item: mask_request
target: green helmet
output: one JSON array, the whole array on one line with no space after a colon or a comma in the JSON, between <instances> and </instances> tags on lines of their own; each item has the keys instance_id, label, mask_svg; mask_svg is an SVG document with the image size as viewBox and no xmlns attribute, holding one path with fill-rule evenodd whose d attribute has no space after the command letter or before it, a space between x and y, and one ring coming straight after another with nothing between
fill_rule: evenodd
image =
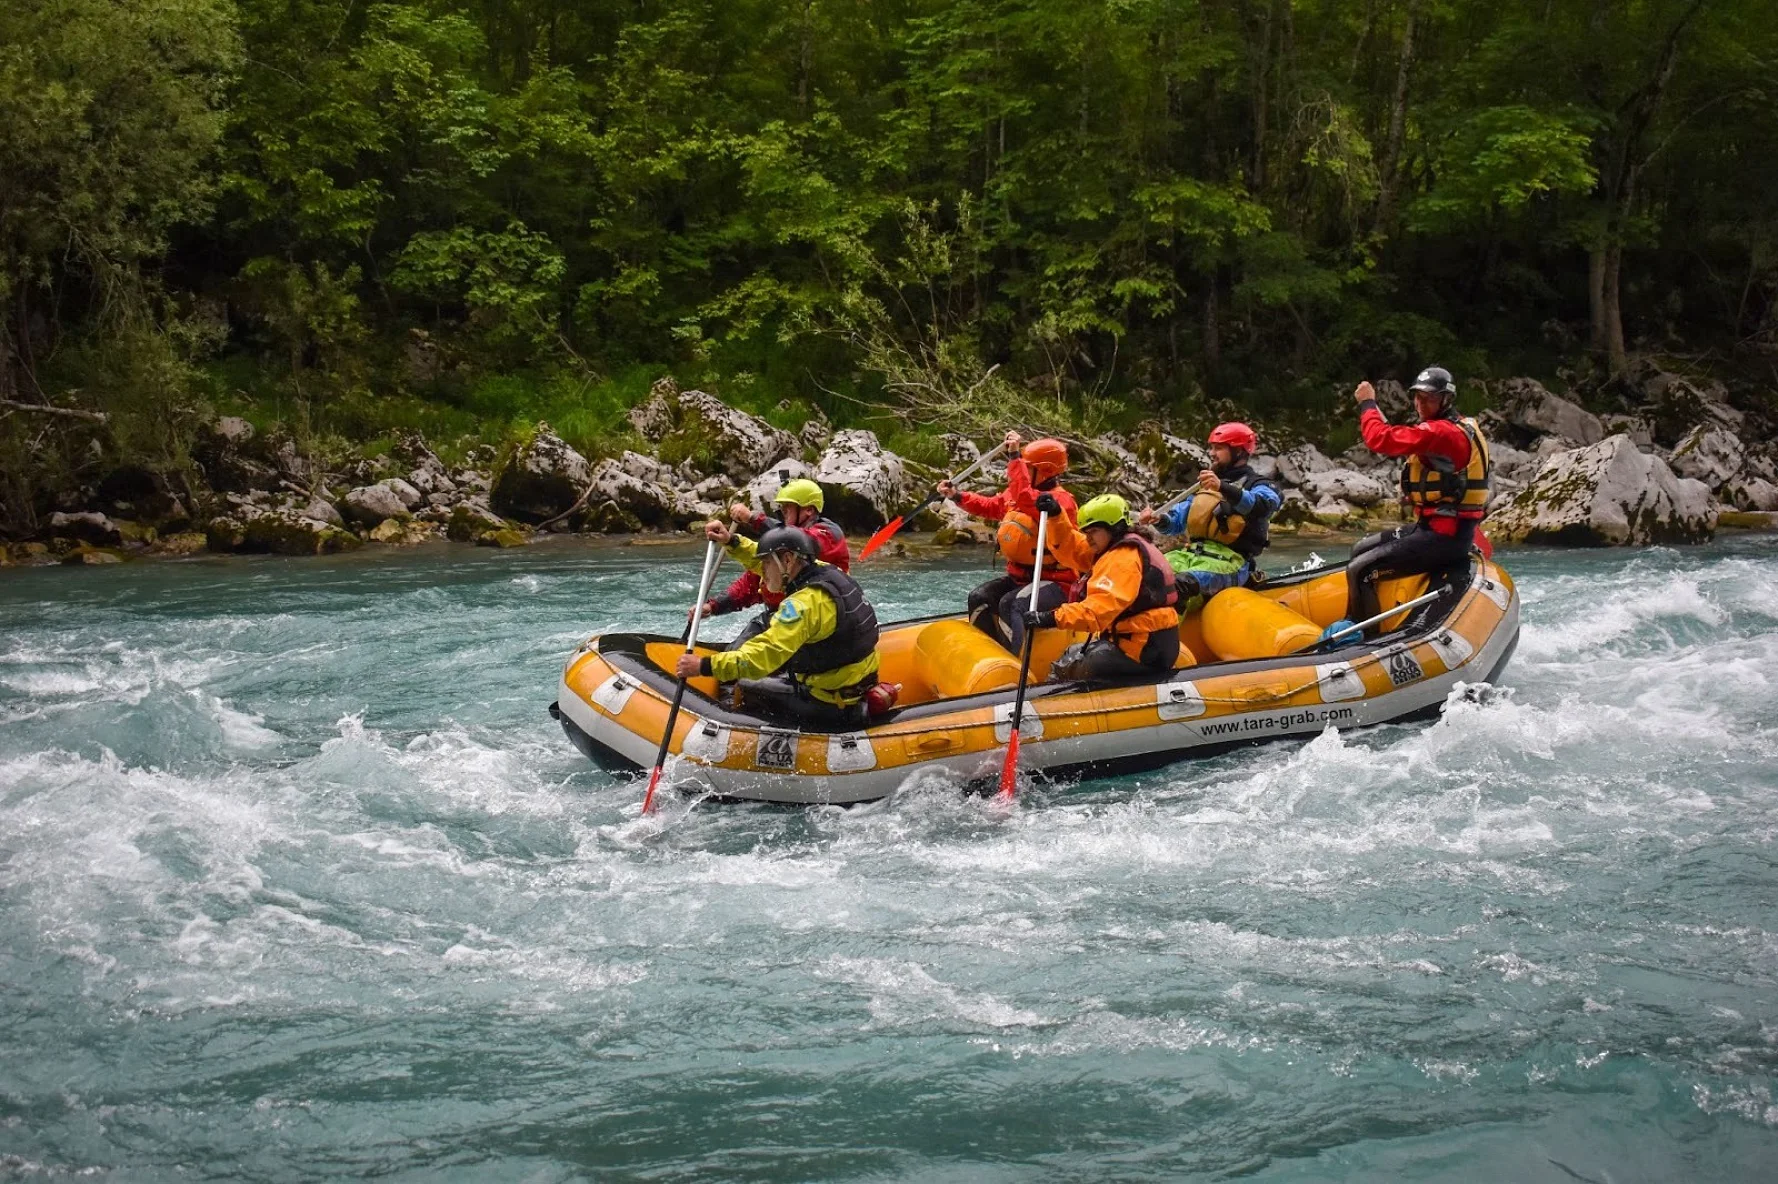
<instances>
[{"instance_id":1,"label":"green helmet","mask_svg":"<svg viewBox=\"0 0 1778 1184\"><path fill-rule=\"evenodd\" d=\"M1083 529L1091 525L1098 525L1113 529L1130 524L1129 508L1125 498L1115 494L1102 494L1092 499L1078 509L1078 525Z\"/></svg>"},{"instance_id":2,"label":"green helmet","mask_svg":"<svg viewBox=\"0 0 1778 1184\"><path fill-rule=\"evenodd\" d=\"M773 497L774 504L788 503L821 511L824 506L824 495L820 486L814 481L804 478L799 478L786 482Z\"/></svg>"}]
</instances>

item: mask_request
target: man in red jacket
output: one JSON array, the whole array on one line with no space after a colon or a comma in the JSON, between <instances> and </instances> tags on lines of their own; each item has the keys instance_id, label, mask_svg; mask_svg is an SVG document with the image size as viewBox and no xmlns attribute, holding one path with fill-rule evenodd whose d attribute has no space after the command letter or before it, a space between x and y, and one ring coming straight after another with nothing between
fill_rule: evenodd
<instances>
[{"instance_id":1,"label":"man in red jacket","mask_svg":"<svg viewBox=\"0 0 1778 1184\"><path fill-rule=\"evenodd\" d=\"M1026 607L1019 595L1032 582L1038 518L1036 499L1041 492L1053 496L1068 522L1075 522L1077 510L1074 498L1059 483L1068 462L1067 448L1059 439L1043 438L1024 445L1019 455L1007 463L1007 489L991 497L961 490L948 480L938 483L937 491L974 517L998 523L997 546L1006 560L1005 573L979 586L968 595L968 617L975 626L1012 648L1013 622ZM1078 570L1055 558L1053 539L1047 539L1038 609L1055 608L1066 602L1075 584L1090 568ZM1006 433L1007 450L1020 450L1023 439L1016 430Z\"/></svg>"},{"instance_id":2,"label":"man in red jacket","mask_svg":"<svg viewBox=\"0 0 1778 1184\"><path fill-rule=\"evenodd\" d=\"M801 528L815 544L819 561L849 573L850 549L841 526L823 517L824 493L815 481L800 478L786 482L773 497L778 519L738 503L731 508L730 516L740 530L756 538L779 526ZM723 591L705 604L705 615L713 616L736 612L759 604L765 609L726 647L733 650L767 630L786 593L769 591L757 572L746 571Z\"/></svg>"},{"instance_id":3,"label":"man in red jacket","mask_svg":"<svg viewBox=\"0 0 1778 1184\"><path fill-rule=\"evenodd\" d=\"M1366 446L1379 455L1405 458L1401 481L1403 499L1415 512L1414 524L1372 535L1355 544L1347 571L1350 620L1368 619L1379 611L1374 579L1378 574L1405 575L1424 573L1458 582L1466 575L1479 524L1486 511L1491 470L1488 446L1474 420L1458 414L1453 405L1456 388L1450 372L1436 365L1420 372L1411 389L1420 424L1391 426L1380 411L1372 384L1361 381L1353 396L1360 410L1361 435ZM1329 627L1330 633L1350 623L1349 619ZM1348 644L1359 640L1358 633L1346 634Z\"/></svg>"}]
</instances>

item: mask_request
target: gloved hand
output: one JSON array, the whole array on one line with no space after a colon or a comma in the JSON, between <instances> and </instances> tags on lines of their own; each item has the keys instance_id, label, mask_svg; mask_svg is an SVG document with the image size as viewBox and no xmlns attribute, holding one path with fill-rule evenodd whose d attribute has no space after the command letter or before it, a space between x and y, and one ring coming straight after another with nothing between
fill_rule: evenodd
<instances>
[{"instance_id":1,"label":"gloved hand","mask_svg":"<svg viewBox=\"0 0 1778 1184\"><path fill-rule=\"evenodd\" d=\"M1023 611L1022 618L1027 629L1053 628L1056 623L1056 618L1053 610L1036 610L1028 608Z\"/></svg>"},{"instance_id":2,"label":"gloved hand","mask_svg":"<svg viewBox=\"0 0 1778 1184\"><path fill-rule=\"evenodd\" d=\"M1184 601L1200 595L1202 590L1197 578L1189 573L1181 573L1176 576L1176 586L1180 600Z\"/></svg>"},{"instance_id":3,"label":"gloved hand","mask_svg":"<svg viewBox=\"0 0 1778 1184\"><path fill-rule=\"evenodd\" d=\"M1061 515L1061 507L1059 502L1050 492L1039 493L1035 500L1038 511L1053 517Z\"/></svg>"}]
</instances>

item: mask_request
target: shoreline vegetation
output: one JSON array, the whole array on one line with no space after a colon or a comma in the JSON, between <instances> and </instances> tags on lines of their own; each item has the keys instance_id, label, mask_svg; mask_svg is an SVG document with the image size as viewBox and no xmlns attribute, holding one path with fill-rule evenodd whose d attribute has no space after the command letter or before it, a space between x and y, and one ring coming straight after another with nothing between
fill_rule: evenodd
<instances>
[{"instance_id":1,"label":"shoreline vegetation","mask_svg":"<svg viewBox=\"0 0 1778 1184\"><path fill-rule=\"evenodd\" d=\"M939 478L978 459L977 445L961 434L943 434L946 462L935 467L895 454L873 432L810 419L795 434L664 377L626 419L643 448L591 461L542 422L497 450L480 445L449 465L415 432L398 432L385 451L334 466L303 452L283 432L262 433L240 417L219 417L196 438L191 468L177 482L144 467L115 470L79 507L53 511L39 536L0 549L6 563L106 564L141 555L187 555L201 551L309 555L443 539L508 548L547 534L684 537L737 500L765 509L784 481L809 477L824 486L828 512L857 541L914 502ZM1500 383L1480 418L1492 444L1496 479L1487 527L1497 541L1587 546L1706 542L1720 526L1766 529L1778 524L1778 454L1742 443L1749 417L1720 384L1700 386L1651 368L1636 412L1601 417L1525 378ZM1252 466L1281 485L1286 498L1275 522L1281 534L1335 540L1398 522L1395 463L1356 445L1332 458L1310 443L1265 429ZM1159 504L1210 464L1203 446L1150 421L1131 433L1071 439L1070 487L1089 492L1117 491L1136 504ZM944 502L911 525L932 546L991 544L993 531ZM1405 417L1410 400L1400 383L1380 381L1378 399L1396 421ZM993 486L1004 469L990 463L980 480Z\"/></svg>"},{"instance_id":2,"label":"shoreline vegetation","mask_svg":"<svg viewBox=\"0 0 1778 1184\"><path fill-rule=\"evenodd\" d=\"M1398 379L1436 362L1460 377L1459 403L1498 443L1494 537L1569 545L1695 541L1778 510L1778 9L1765 0L1512 0L1089 4L1044 0L915 0L847 5L691 0L577 8L539 0L119 0L16 0L0 12L0 560L93 562L196 549L307 554L432 537L512 546L538 531L676 530L795 467L822 481L855 532L895 512L1009 426L1070 441L1078 489L1157 501L1190 481L1212 424L1239 418L1261 430L1264 459L1293 492L1281 528L1354 530L1393 520L1393 470L1356 446L1350 388L1370 376L1395 421L1408 414ZM986 534L942 514L921 524L948 543Z\"/></svg>"}]
</instances>

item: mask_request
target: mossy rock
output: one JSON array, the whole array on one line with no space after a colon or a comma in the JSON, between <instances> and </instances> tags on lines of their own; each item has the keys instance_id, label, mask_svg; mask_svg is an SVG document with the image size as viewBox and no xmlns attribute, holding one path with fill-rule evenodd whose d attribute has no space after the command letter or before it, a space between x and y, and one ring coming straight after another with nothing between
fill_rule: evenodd
<instances>
[{"instance_id":1,"label":"mossy rock","mask_svg":"<svg viewBox=\"0 0 1778 1184\"><path fill-rule=\"evenodd\" d=\"M411 546L430 541L437 537L434 524L409 519L390 518L379 524L368 533L367 537L369 541L392 546Z\"/></svg>"},{"instance_id":2,"label":"mossy rock","mask_svg":"<svg viewBox=\"0 0 1778 1184\"><path fill-rule=\"evenodd\" d=\"M159 533L155 527L126 519L113 519L112 523L125 543L147 546L154 544L159 537Z\"/></svg>"},{"instance_id":3,"label":"mossy rock","mask_svg":"<svg viewBox=\"0 0 1778 1184\"><path fill-rule=\"evenodd\" d=\"M1723 510L1718 515L1718 528L1749 530L1767 530L1778 529L1778 512Z\"/></svg>"},{"instance_id":4,"label":"mossy rock","mask_svg":"<svg viewBox=\"0 0 1778 1184\"><path fill-rule=\"evenodd\" d=\"M944 547L977 545L982 541L972 528L945 526L936 531L932 541L934 545Z\"/></svg>"},{"instance_id":5,"label":"mossy rock","mask_svg":"<svg viewBox=\"0 0 1778 1184\"><path fill-rule=\"evenodd\" d=\"M92 566L117 564L124 561L124 557L115 550L104 548L96 548L82 545L76 548L61 559L63 565L87 565Z\"/></svg>"},{"instance_id":6,"label":"mossy rock","mask_svg":"<svg viewBox=\"0 0 1778 1184\"><path fill-rule=\"evenodd\" d=\"M207 546L207 538L205 534L197 531L184 531L161 537L152 548L153 553L161 555L173 555L177 556L194 554L205 550Z\"/></svg>"},{"instance_id":7,"label":"mossy rock","mask_svg":"<svg viewBox=\"0 0 1778 1184\"><path fill-rule=\"evenodd\" d=\"M289 517L279 514L266 514L252 519L245 524L242 550L285 555L310 555L331 554L358 548L363 542L356 534L310 519Z\"/></svg>"},{"instance_id":8,"label":"mossy rock","mask_svg":"<svg viewBox=\"0 0 1778 1184\"><path fill-rule=\"evenodd\" d=\"M624 534L640 532L643 528L641 520L635 515L611 502L604 502L594 506L585 507L576 517L576 527L583 532L611 534Z\"/></svg>"},{"instance_id":9,"label":"mossy rock","mask_svg":"<svg viewBox=\"0 0 1778 1184\"><path fill-rule=\"evenodd\" d=\"M484 532L475 539L476 545L481 546L503 548L524 547L528 541L528 535L516 529L503 529Z\"/></svg>"},{"instance_id":10,"label":"mossy rock","mask_svg":"<svg viewBox=\"0 0 1778 1184\"><path fill-rule=\"evenodd\" d=\"M207 548L212 551L226 553L239 550L246 541L245 523L233 516L218 516L207 523L205 531Z\"/></svg>"},{"instance_id":11,"label":"mossy rock","mask_svg":"<svg viewBox=\"0 0 1778 1184\"><path fill-rule=\"evenodd\" d=\"M493 530L510 529L510 523L490 511L485 512L467 505L459 504L453 508L446 530L446 536L454 542L472 542L482 533Z\"/></svg>"}]
</instances>

